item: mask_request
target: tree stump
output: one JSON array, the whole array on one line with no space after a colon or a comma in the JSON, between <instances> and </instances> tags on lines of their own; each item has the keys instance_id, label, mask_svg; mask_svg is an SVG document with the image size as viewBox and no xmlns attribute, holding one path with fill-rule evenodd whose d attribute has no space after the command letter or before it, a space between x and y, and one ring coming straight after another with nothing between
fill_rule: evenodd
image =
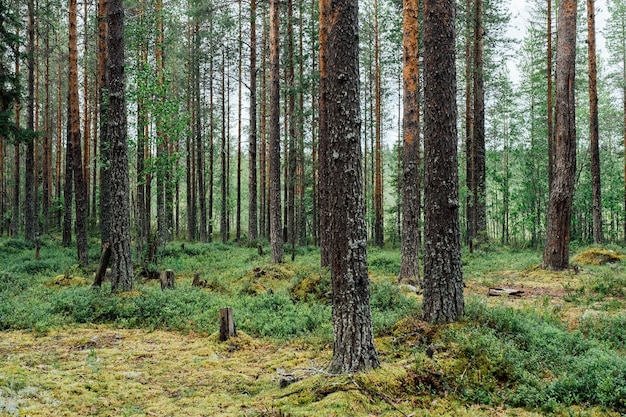
<instances>
[{"instance_id":1,"label":"tree stump","mask_svg":"<svg viewBox=\"0 0 626 417\"><path fill-rule=\"evenodd\" d=\"M175 280L174 271L169 269L162 272L161 273L160 277L161 289L164 290L168 289L172 289L174 288Z\"/></svg>"},{"instance_id":2,"label":"tree stump","mask_svg":"<svg viewBox=\"0 0 626 417\"><path fill-rule=\"evenodd\" d=\"M233 309L229 307L225 308L220 308L220 332L219 341L225 341L232 337L236 337L236 327L234 322Z\"/></svg>"},{"instance_id":3,"label":"tree stump","mask_svg":"<svg viewBox=\"0 0 626 417\"><path fill-rule=\"evenodd\" d=\"M205 280L200 280L200 274L195 272L192 284L193 287L203 287L203 288L207 286L207 281Z\"/></svg>"}]
</instances>

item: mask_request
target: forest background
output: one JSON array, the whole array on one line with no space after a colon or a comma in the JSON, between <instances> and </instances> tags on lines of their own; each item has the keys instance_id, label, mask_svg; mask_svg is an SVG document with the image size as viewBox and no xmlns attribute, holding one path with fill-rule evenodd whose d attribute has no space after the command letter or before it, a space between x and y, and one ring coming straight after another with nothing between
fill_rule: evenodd
<instances>
[{"instance_id":1,"label":"forest background","mask_svg":"<svg viewBox=\"0 0 626 417\"><path fill-rule=\"evenodd\" d=\"M371 295L372 327L383 366L357 376L327 373L331 340L328 271L319 265L320 222L319 119L319 3L281 1L280 65L272 66L268 2L125 1L126 30L114 33L126 44L126 91L103 77L107 63L103 56L102 2L34 0L0 2L2 86L0 152L0 261L0 328L3 332L0 373L0 413L50 415L66 409L71 415L196 414L203 412L255 415L311 414L323 408L328 414L519 415L617 415L625 410L623 243L626 238L625 150L626 96L626 6L619 0L608 1L597 78L600 128L598 176L594 177L590 124L587 14L579 3L576 93L577 151L571 237L572 252L579 252L570 270L545 271L538 267L538 250L544 245L551 172L552 104L556 4L532 0L518 40L507 37L511 23L508 3L473 0L457 3L458 132L461 234L463 245L465 315L450 327L420 322L422 298L413 285L399 285L403 195L402 4L397 1L360 1L360 116ZM137 280L134 290L117 294L90 289L91 274L105 278L96 268L106 248L109 221L116 228L116 201L131 201L133 258ZM290 262L270 262L270 224L277 216L270 208L271 168L278 165L270 154L271 121L280 133L280 226ZM102 126L123 126L102 110L120 98L127 100L130 161L116 164ZM240 337L223 345L216 338L218 308L233 305ZM130 189L109 194L110 173L121 167L130 169ZM177 273L175 289L162 291L152 279L166 268ZM280 78L279 108L270 108L271 80ZM525 295L495 300L486 296L492 290ZM173 363L168 343L181 350ZM611 250L584 250L591 242Z\"/></svg>"},{"instance_id":2,"label":"forest background","mask_svg":"<svg viewBox=\"0 0 626 417\"><path fill-rule=\"evenodd\" d=\"M131 182L135 239L141 249L152 224L138 214L145 213L163 223L161 244L175 236L193 240L266 238L269 230L268 177L268 38L267 5L261 2L255 12L257 67L255 73L255 177L250 177L250 8L248 3L172 2L149 4L126 2L126 40ZM544 237L548 196L547 11L545 2L527 2L525 12L511 24L511 6L504 2L484 2L484 81L486 173L486 234L494 241L521 246L541 247ZM33 124L38 132L32 150L24 149L29 139L2 136L0 176L2 220L0 231L14 235L34 223L41 234L60 228L70 206L62 188L66 182L67 58L67 5L50 1L36 3L33 46ZM401 5L397 1L362 2L360 9L361 112L365 202L368 234L377 245L399 243L401 219L401 134L402 90ZM282 32L281 97L282 172L284 239L299 244L318 243L317 148L317 4L302 2L292 6ZM598 78L603 227L605 239L615 242L624 239L623 128L623 35L618 31L624 15L622 2L610 1L598 24L599 43ZM85 2L77 10L81 152L85 182L89 223L96 226L100 216L100 184L106 164L101 157L103 143L99 136L97 4ZM584 6L581 2L578 27L577 100L578 159L571 239L585 243L593 240L588 114L586 30ZM469 182L467 136L472 124L472 56L471 2L458 5L459 131L461 201L476 193ZM7 34L16 33L20 53L26 53L26 4L4 2ZM27 71L17 61L9 65L11 49L3 51L4 71L27 85ZM12 124L26 126L25 97L19 106L4 110ZM461 205L463 242L469 243L468 204ZM555 11L552 7L551 32L556 32ZM255 217L250 220L250 203L254 197ZM510 38L513 24L521 38ZM35 162L33 176L24 167ZM249 233L251 220L259 232Z\"/></svg>"}]
</instances>

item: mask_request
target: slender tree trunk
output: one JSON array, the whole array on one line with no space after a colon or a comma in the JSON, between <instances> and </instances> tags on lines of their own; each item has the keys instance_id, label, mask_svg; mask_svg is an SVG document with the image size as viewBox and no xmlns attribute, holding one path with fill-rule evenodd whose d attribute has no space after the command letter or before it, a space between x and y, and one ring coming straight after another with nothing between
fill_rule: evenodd
<instances>
[{"instance_id":1,"label":"slender tree trunk","mask_svg":"<svg viewBox=\"0 0 626 417\"><path fill-rule=\"evenodd\" d=\"M318 146L316 126L320 126L316 122L316 112L318 99L319 87L313 79L311 90L311 129L312 153L311 157L312 161L312 190L311 194L312 206L312 241L315 246L319 245L319 233L320 229L319 214L319 195L318 191L319 179L318 173L319 169L318 160ZM320 13L316 9L315 5L320 3L315 0L311 0L310 32L311 46L310 54L311 56L311 71L314 75L316 72L317 53L314 40L318 34L315 25L315 15Z\"/></svg>"},{"instance_id":2,"label":"slender tree trunk","mask_svg":"<svg viewBox=\"0 0 626 417\"><path fill-rule=\"evenodd\" d=\"M192 8L191 1L187 0L187 11L186 32L187 38L187 57L190 67L186 77L186 107L190 116L189 118L188 131L185 138L186 156L186 201L187 209L186 214L187 226L187 238L190 242L196 240L197 230L196 222L197 218L196 192L195 151L195 143L193 138L195 137L195 125L198 115L195 109L195 104L196 94L195 87L196 67L195 56L196 58L195 45L195 25L192 21ZM193 21L197 21L194 16Z\"/></svg>"},{"instance_id":3,"label":"slender tree trunk","mask_svg":"<svg viewBox=\"0 0 626 417\"><path fill-rule=\"evenodd\" d=\"M622 108L624 113L622 123L622 128L624 136L624 213L623 217L624 231L624 243L626 243L626 51L623 56L622 69L622 79L624 83L624 87L622 89ZM626 44L626 38L625 41Z\"/></svg>"},{"instance_id":4,"label":"slender tree trunk","mask_svg":"<svg viewBox=\"0 0 626 417\"><path fill-rule=\"evenodd\" d=\"M57 203L61 201L62 191L61 183L62 173L63 143L62 134L62 87L61 77L62 71L62 59L58 59L57 76L57 118L56 141L56 193L55 195ZM56 222L57 228L61 229L62 218L64 212L58 208L56 211ZM63 238L64 246L70 246L65 244L65 229L63 232ZM57 31L57 45L60 45L59 35ZM71 242L71 230L69 239Z\"/></svg>"},{"instance_id":5,"label":"slender tree trunk","mask_svg":"<svg viewBox=\"0 0 626 417\"><path fill-rule=\"evenodd\" d=\"M69 69L68 74L69 96L68 102L69 132L69 137L72 144L72 170L74 182L75 204L76 220L75 224L77 244L78 260L80 264L84 266L88 265L87 220L87 211L85 183L83 176L81 145L80 118L78 77L77 28L76 26L77 18L77 0L70 0L69 19Z\"/></svg>"},{"instance_id":6,"label":"slender tree trunk","mask_svg":"<svg viewBox=\"0 0 626 417\"><path fill-rule=\"evenodd\" d=\"M299 38L298 52L299 72L298 104L297 131L297 156L296 161L297 165L296 172L297 179L296 190L296 197L298 201L298 206L296 216L296 231L298 238L298 243L302 246L306 245L306 225L304 196L305 192L305 161L304 126L305 122L304 107L304 96L305 90L303 85L304 81L304 59L303 34L304 30L303 7L303 2L300 2L298 11L299 19L299 30L298 34Z\"/></svg>"},{"instance_id":7,"label":"slender tree trunk","mask_svg":"<svg viewBox=\"0 0 626 417\"><path fill-rule=\"evenodd\" d=\"M198 186L198 193L200 216L200 231L199 235L202 242L209 241L207 233L208 229L207 224L207 190L205 176L205 165L206 167L204 140L202 136L202 119L201 102L200 79L200 26L196 17L195 30L195 84L194 88L195 92L195 111L196 115L195 124L196 164L196 179Z\"/></svg>"},{"instance_id":8,"label":"slender tree trunk","mask_svg":"<svg viewBox=\"0 0 626 417\"><path fill-rule=\"evenodd\" d=\"M472 25L472 0L466 0L465 3L465 66L465 144L466 166L466 186L468 191L466 199L466 242L469 246L470 253L473 253L473 240L475 236L474 201L472 193L475 191L474 165L475 159L473 153L475 148L473 144L474 134L473 85L473 78Z\"/></svg>"},{"instance_id":9,"label":"slender tree trunk","mask_svg":"<svg viewBox=\"0 0 626 417\"><path fill-rule=\"evenodd\" d=\"M553 0L547 0L547 83L547 118L548 140L548 180L549 192L551 191L554 174L555 143L554 132L554 126L553 117L554 113L553 92L553 61L552 38L552 4Z\"/></svg>"},{"instance_id":10,"label":"slender tree trunk","mask_svg":"<svg viewBox=\"0 0 626 417\"><path fill-rule=\"evenodd\" d=\"M595 4L594 0L587 0L588 63L589 71L589 93L590 115L590 145L591 167L592 191L593 213L593 237L594 243L599 245L603 242L601 185L600 164L599 139L598 112L597 77L596 49L595 26Z\"/></svg>"},{"instance_id":11,"label":"slender tree trunk","mask_svg":"<svg viewBox=\"0 0 626 417\"><path fill-rule=\"evenodd\" d=\"M66 139L65 156L65 173L63 197L64 197L63 220L62 242L64 247L70 247L72 239L72 215L73 193L73 155L72 142L70 136L70 124L68 116Z\"/></svg>"},{"instance_id":12,"label":"slender tree trunk","mask_svg":"<svg viewBox=\"0 0 626 417\"><path fill-rule=\"evenodd\" d=\"M402 240L401 263L399 281L416 282L420 281L418 250L419 252L420 202L420 134L419 59L419 0L404 0L403 21L403 44L404 48L403 61L403 117L402 180Z\"/></svg>"},{"instance_id":13,"label":"slender tree trunk","mask_svg":"<svg viewBox=\"0 0 626 417\"><path fill-rule=\"evenodd\" d=\"M100 222L101 244L102 248L110 242L111 204L110 191L109 187L110 183L110 158L109 145L106 131L109 105L107 72L106 65L108 53L107 38L108 34L107 15L107 0L98 0L98 74L99 118L100 156Z\"/></svg>"},{"instance_id":14,"label":"slender tree trunk","mask_svg":"<svg viewBox=\"0 0 626 417\"><path fill-rule=\"evenodd\" d=\"M329 178L327 182L328 207L332 207L333 211L327 218L329 224L328 243L331 249L330 265L332 284L332 315L334 335L333 356L329 370L334 373L351 373L378 367L379 359L374 345L370 306L369 301L370 297L366 246L367 236L364 215L360 134L359 74L358 45L358 2L347 0L321 0L320 11L325 17L319 21L325 26L322 30L325 36L320 39L320 68L326 69L325 100L320 102L320 114L325 113L327 134L319 139L326 141L325 147L332 160L326 167Z\"/></svg>"},{"instance_id":15,"label":"slender tree trunk","mask_svg":"<svg viewBox=\"0 0 626 417\"><path fill-rule=\"evenodd\" d=\"M35 9L34 0L28 0L27 6L28 10L27 23L27 92L26 115L26 128L28 132L28 137L26 145L25 166L25 239L34 243L36 237L38 220L35 205L35 160L34 155L35 151L34 134L35 127L34 122L35 96L34 98L35 74Z\"/></svg>"},{"instance_id":16,"label":"slender tree trunk","mask_svg":"<svg viewBox=\"0 0 626 417\"><path fill-rule=\"evenodd\" d=\"M577 4L576 0L559 0L558 19L556 78L556 140L555 169L549 204L545 247L542 265L544 269L561 270L566 269L569 265L569 245L571 226L571 212L574 188L576 164L576 148L575 103L574 92L576 45L576 24Z\"/></svg>"},{"instance_id":17,"label":"slender tree trunk","mask_svg":"<svg viewBox=\"0 0 626 417\"><path fill-rule=\"evenodd\" d=\"M287 56L285 72L286 72L287 94L287 111L285 119L288 123L288 153L285 155L288 159L287 168L287 175L285 178L287 189L287 215L286 219L287 227L287 241L291 243L292 247L292 257L295 253L294 251L296 239L295 221L296 209L295 205L296 181L296 158L297 154L296 143L296 130L295 97L296 93L295 86L294 36L293 29L293 0L287 0Z\"/></svg>"},{"instance_id":18,"label":"slender tree trunk","mask_svg":"<svg viewBox=\"0 0 626 417\"><path fill-rule=\"evenodd\" d=\"M243 15L242 14L242 2L239 0L238 11L239 11L238 28L238 99L237 108L238 112L237 137L237 167L236 186L237 190L236 195L236 225L235 240L239 243L241 236L241 197L242 199L241 184L242 158L242 86L243 82L242 73L243 51L242 24Z\"/></svg>"},{"instance_id":19,"label":"slender tree trunk","mask_svg":"<svg viewBox=\"0 0 626 417\"><path fill-rule=\"evenodd\" d=\"M486 177L485 154L485 122L484 83L483 40L484 36L483 17L483 0L474 0L474 55L473 64L474 68L473 87L473 97L474 101L473 112L473 138L472 142L473 150L472 155L474 159L473 168L474 185L475 189L472 190L474 215L474 237L477 238L479 243L486 238Z\"/></svg>"},{"instance_id":20,"label":"slender tree trunk","mask_svg":"<svg viewBox=\"0 0 626 417\"><path fill-rule=\"evenodd\" d=\"M279 106L280 98L279 79L280 75L279 68L279 51L280 47L279 26L279 4L278 0L270 0L270 141L269 145L270 165L269 192L271 260L274 264L283 262L284 252L282 235L281 202L280 155L280 110Z\"/></svg>"},{"instance_id":21,"label":"slender tree trunk","mask_svg":"<svg viewBox=\"0 0 626 417\"><path fill-rule=\"evenodd\" d=\"M318 138L319 172L318 180L319 190L318 196L319 214L319 230L321 267L331 267L330 216L329 196L330 188L328 184L329 178L330 163L328 159L328 148L330 140L329 124L330 118L328 113L330 104L329 99L330 93L328 67L331 55L329 48L330 42L328 33L331 26L332 7L330 1L320 1L319 12L319 112L318 118L319 122Z\"/></svg>"},{"instance_id":22,"label":"slender tree trunk","mask_svg":"<svg viewBox=\"0 0 626 417\"><path fill-rule=\"evenodd\" d=\"M170 176L169 145L167 135L164 124L163 114L157 114L156 128L157 146L157 169L159 173L157 177L157 215L159 246L163 246L172 240L172 200L170 197L171 180ZM166 99L164 90L165 86L164 39L163 10L163 5L162 0L157 0L155 5L156 19L156 38L155 51L157 87L159 91L157 100L164 105Z\"/></svg>"},{"instance_id":23,"label":"slender tree trunk","mask_svg":"<svg viewBox=\"0 0 626 417\"><path fill-rule=\"evenodd\" d=\"M375 78L375 174L375 186L374 190L375 210L375 242L378 247L382 247L384 243L383 206L383 179L381 134L382 122L382 115L381 78L379 42L378 7L378 1L374 0L374 56Z\"/></svg>"},{"instance_id":24,"label":"slender tree trunk","mask_svg":"<svg viewBox=\"0 0 626 417\"><path fill-rule=\"evenodd\" d=\"M209 183L208 188L209 192L208 215L208 240L212 242L213 236L213 224L214 218L213 214L214 198L214 160L215 148L214 125L214 88L213 78L214 71L213 59L212 55L209 59ZM210 33L213 33L213 27L212 18L211 16L210 27Z\"/></svg>"},{"instance_id":25,"label":"slender tree trunk","mask_svg":"<svg viewBox=\"0 0 626 417\"><path fill-rule=\"evenodd\" d=\"M261 139L259 163L260 167L260 220L259 225L260 233L260 237L265 238L269 237L269 228L268 209L269 205L268 198L268 178L267 149L267 101L268 96L267 85L267 66L268 44L268 25L265 5L262 9L262 19L263 23L262 36L262 62L261 67L262 71L261 88L260 131Z\"/></svg>"},{"instance_id":26,"label":"slender tree trunk","mask_svg":"<svg viewBox=\"0 0 626 417\"><path fill-rule=\"evenodd\" d=\"M144 248L149 242L149 216L146 212L150 206L146 206L146 186L144 170L145 170L145 149L147 140L146 133L147 121L144 95L139 94L137 98L137 137L136 160L136 174L137 178L136 185L136 217L135 215L137 253L143 260L143 254ZM147 46L146 42L139 43L138 58L138 64L141 70L144 71L147 63ZM145 25L145 2L141 0L139 4L138 16L140 25Z\"/></svg>"},{"instance_id":27,"label":"slender tree trunk","mask_svg":"<svg viewBox=\"0 0 626 417\"><path fill-rule=\"evenodd\" d=\"M221 77L221 146L220 152L221 170L221 201L220 224L220 231L222 243L227 243L229 237L228 230L227 207L228 198L227 189L228 180L227 159L228 154L226 145L227 141L226 134L226 95L228 94L225 81L226 79L226 66L225 49L222 50Z\"/></svg>"},{"instance_id":28,"label":"slender tree trunk","mask_svg":"<svg viewBox=\"0 0 626 417\"><path fill-rule=\"evenodd\" d=\"M45 35L45 69L44 82L45 86L44 111L43 153L42 166L42 230L45 234L49 231L50 221L49 213L52 196L52 158L51 129L50 90L51 86L50 71L50 29L46 26ZM0 207L0 212L4 212L4 207ZM0 152L0 159L4 156ZM3 230L0 224L0 233ZM0 175L2 175L2 169L0 169ZM0 193L5 189L1 188Z\"/></svg>"},{"instance_id":29,"label":"slender tree trunk","mask_svg":"<svg viewBox=\"0 0 626 417\"><path fill-rule=\"evenodd\" d=\"M122 0L107 0L108 4L107 13L109 31L108 36L108 49L109 53L108 66L109 92L110 102L107 133L111 152L111 169L110 174L112 203L111 208L111 273L112 291L130 291L133 287L133 269L131 252L129 186L127 128L125 94L124 50L124 11Z\"/></svg>"},{"instance_id":30,"label":"slender tree trunk","mask_svg":"<svg viewBox=\"0 0 626 417\"><path fill-rule=\"evenodd\" d=\"M88 13L88 1L83 2L83 30L84 34L83 43L83 110L83 143L82 148L84 149L82 167L83 165L83 178L85 190L85 200L87 216L90 217L90 202L89 198L90 194L91 164L91 153L90 151L91 133L90 129L91 125L91 113L89 109L90 102L89 89L89 76L88 56L89 44L89 19L91 18Z\"/></svg>"},{"instance_id":31,"label":"slender tree trunk","mask_svg":"<svg viewBox=\"0 0 626 417\"><path fill-rule=\"evenodd\" d=\"M40 71L40 62L41 58L40 51L40 27L36 19L35 37L34 70L34 101L35 105L34 118L34 130L37 131L37 136L34 142L34 179L33 184L35 223L35 234L37 240L40 233L40 212L39 190L41 171L41 152L39 142L39 136L43 131L40 121L40 80L41 76ZM40 10L39 5L39 0L35 1L35 10Z\"/></svg>"},{"instance_id":32,"label":"slender tree trunk","mask_svg":"<svg viewBox=\"0 0 626 417\"><path fill-rule=\"evenodd\" d=\"M20 171L21 160L20 155L20 142L15 140L14 147L13 184L13 210L10 231L10 235L14 237L18 237L20 222L20 190L21 186ZM14 106L15 114L15 125L18 130L20 126L20 102L18 97ZM16 60L15 67L15 71L16 77L19 77L20 71L20 60ZM19 36L19 31L17 35Z\"/></svg>"},{"instance_id":33,"label":"slender tree trunk","mask_svg":"<svg viewBox=\"0 0 626 417\"><path fill-rule=\"evenodd\" d=\"M287 0L287 67L285 70L287 74L288 101L287 102L287 117L284 118L289 122L288 139L289 137L288 170L288 175L285 179L288 191L287 206L287 236L288 240L291 244L292 254L292 259L295 255L296 237L297 236L296 225L296 186L297 180L296 175L298 154L297 137L296 93L295 76L295 60L293 24L293 0Z\"/></svg>"},{"instance_id":34,"label":"slender tree trunk","mask_svg":"<svg viewBox=\"0 0 626 417\"><path fill-rule=\"evenodd\" d=\"M457 167L457 126L455 44L455 25L456 3L451 0L424 0L424 84L425 100L424 131L425 209L424 284L423 318L427 321L439 323L456 321L463 315L464 306L459 224L459 195L457 170L449 167Z\"/></svg>"},{"instance_id":35,"label":"slender tree trunk","mask_svg":"<svg viewBox=\"0 0 626 417\"><path fill-rule=\"evenodd\" d=\"M250 78L249 137L249 203L248 226L248 241L252 242L258 239L258 209L257 205L258 197L257 191L258 187L257 180L257 102L257 74L256 61L257 57L256 32L256 0L250 0Z\"/></svg>"}]
</instances>

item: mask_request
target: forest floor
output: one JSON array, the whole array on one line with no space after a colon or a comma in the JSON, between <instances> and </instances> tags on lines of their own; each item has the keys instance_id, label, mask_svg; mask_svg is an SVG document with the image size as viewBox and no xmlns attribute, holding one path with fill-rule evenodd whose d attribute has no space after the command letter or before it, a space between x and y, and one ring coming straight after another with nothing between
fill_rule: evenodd
<instances>
[{"instance_id":1,"label":"forest floor","mask_svg":"<svg viewBox=\"0 0 626 417\"><path fill-rule=\"evenodd\" d=\"M575 374L570 363L593 361L598 349L608 354L610 366L622 367L625 361L626 274L626 261L617 258L597 265L578 263L574 269L563 272L546 272L537 268L538 253L526 252L522 254L488 254L464 256L468 320L462 325L432 326L419 320L416 310L376 331L376 345L382 362L379 369L348 376L330 375L325 371L332 354L332 338L318 334L279 338L238 331L238 337L219 343L217 332L200 331L190 322L180 329L138 328L117 322L94 324L68 321L59 325L0 331L0 415L15 416L396 416L620 416L626 408L626 382L612 381L608 388L601 385L602 381L565 384L572 396L562 395L555 383ZM383 252L373 257L372 280L395 281ZM286 284L278 279L255 282L265 290L281 291ZM520 291L517 295L488 296L490 288ZM192 286L189 270L177 279L177 288ZM421 296L402 286L401 295L420 302ZM528 331L518 356L516 335ZM572 356L572 362L554 362L560 354ZM535 348L533 328L543 329ZM598 396L585 397L585 389L597 390ZM535 381L529 376L546 362ZM618 391L617 396L600 395L604 390ZM184 317L188 322L207 318ZM209 293L215 290L207 287L198 291ZM536 403L520 397L537 397ZM523 363L525 353L534 357ZM487 330L475 333L473 329L483 327ZM552 345L550 339L559 340L560 345ZM143 285L156 288L156 281ZM594 361L593 368L606 366ZM78 280L78 286L87 286L86 282Z\"/></svg>"}]
</instances>

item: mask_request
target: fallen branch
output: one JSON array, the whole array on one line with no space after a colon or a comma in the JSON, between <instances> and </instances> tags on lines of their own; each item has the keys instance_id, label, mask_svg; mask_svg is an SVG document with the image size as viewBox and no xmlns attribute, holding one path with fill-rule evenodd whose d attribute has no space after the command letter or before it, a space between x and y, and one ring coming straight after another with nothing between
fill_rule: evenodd
<instances>
[{"instance_id":1,"label":"fallen branch","mask_svg":"<svg viewBox=\"0 0 626 417\"><path fill-rule=\"evenodd\" d=\"M525 291L508 288L489 288L488 296L522 296L522 293L523 295Z\"/></svg>"}]
</instances>

